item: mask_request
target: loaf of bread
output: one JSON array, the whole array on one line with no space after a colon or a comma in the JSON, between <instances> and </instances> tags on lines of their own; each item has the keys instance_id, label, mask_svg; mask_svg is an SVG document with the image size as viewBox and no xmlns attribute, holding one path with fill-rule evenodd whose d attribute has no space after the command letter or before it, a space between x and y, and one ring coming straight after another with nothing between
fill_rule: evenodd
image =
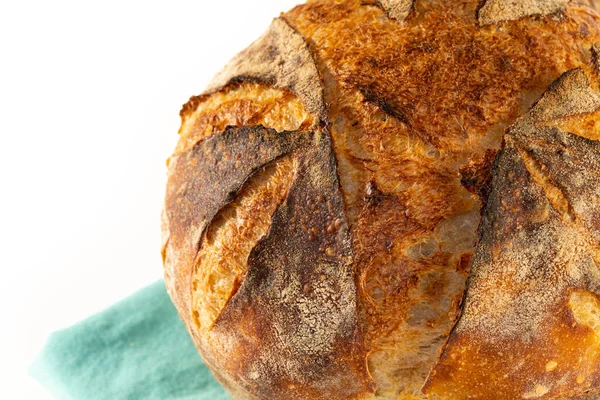
<instances>
[{"instance_id":1,"label":"loaf of bread","mask_svg":"<svg viewBox=\"0 0 600 400\"><path fill-rule=\"evenodd\" d=\"M201 356L234 399L282 400L287 399L600 399L600 21L593 1L539 0L312 0L276 18L266 33L229 63L202 95L192 97L181 111L180 139L168 167L169 175L163 219L163 256L167 288Z\"/></svg>"}]
</instances>

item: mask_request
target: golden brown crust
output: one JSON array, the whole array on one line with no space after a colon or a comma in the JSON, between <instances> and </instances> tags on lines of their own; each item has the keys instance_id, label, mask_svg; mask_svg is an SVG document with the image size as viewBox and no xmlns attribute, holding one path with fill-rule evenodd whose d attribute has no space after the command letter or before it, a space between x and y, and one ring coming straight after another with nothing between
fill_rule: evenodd
<instances>
[{"instance_id":1,"label":"golden brown crust","mask_svg":"<svg viewBox=\"0 0 600 400\"><path fill-rule=\"evenodd\" d=\"M554 126L564 131L574 133L580 136L593 140L600 140L600 111L590 113L575 115L567 117L548 123L548 126Z\"/></svg>"},{"instance_id":2,"label":"golden brown crust","mask_svg":"<svg viewBox=\"0 0 600 400\"><path fill-rule=\"evenodd\" d=\"M495 162L491 192L480 229L481 235L474 257L462 315L425 387L425 392L455 399L490 398L495 393L502 393L509 398L562 399L600 393L600 352L596 313L600 312L600 273L597 262L600 237L600 143L544 125L551 120L573 114L592 112L600 108L597 94L592 92L583 70L575 69L565 73L552 85L528 115L522 118L508 133L505 146ZM485 378L487 385L478 385Z\"/></svg>"}]
</instances>

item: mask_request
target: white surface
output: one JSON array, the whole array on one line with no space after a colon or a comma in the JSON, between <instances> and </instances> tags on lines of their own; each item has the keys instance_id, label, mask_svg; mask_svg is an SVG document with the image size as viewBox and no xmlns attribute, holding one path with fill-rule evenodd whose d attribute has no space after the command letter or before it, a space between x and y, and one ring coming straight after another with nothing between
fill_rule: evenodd
<instances>
[{"instance_id":1,"label":"white surface","mask_svg":"<svg viewBox=\"0 0 600 400\"><path fill-rule=\"evenodd\" d=\"M126 2L120 1L85 2L60 0L56 1L5 1L0 4L0 209L2 269L0 288L2 311L0 335L0 399L52 399L26 372L50 332L73 324L161 277L159 218L165 183L165 161L176 143L180 108L191 95L200 93L210 78L236 53L260 35L279 12L291 8L298 0Z\"/></svg>"}]
</instances>

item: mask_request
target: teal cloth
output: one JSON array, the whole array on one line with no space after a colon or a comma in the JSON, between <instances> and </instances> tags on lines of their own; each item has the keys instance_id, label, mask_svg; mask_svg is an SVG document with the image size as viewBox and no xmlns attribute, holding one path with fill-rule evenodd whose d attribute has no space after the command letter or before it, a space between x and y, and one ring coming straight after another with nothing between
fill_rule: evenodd
<instances>
[{"instance_id":1,"label":"teal cloth","mask_svg":"<svg viewBox=\"0 0 600 400\"><path fill-rule=\"evenodd\" d=\"M82 399L103 400L137 399L222 400L230 398L204 365L165 290L164 281L147 287L107 309L72 327L52 334L30 370L31 375L43 384L59 399L78 400Z\"/></svg>"}]
</instances>

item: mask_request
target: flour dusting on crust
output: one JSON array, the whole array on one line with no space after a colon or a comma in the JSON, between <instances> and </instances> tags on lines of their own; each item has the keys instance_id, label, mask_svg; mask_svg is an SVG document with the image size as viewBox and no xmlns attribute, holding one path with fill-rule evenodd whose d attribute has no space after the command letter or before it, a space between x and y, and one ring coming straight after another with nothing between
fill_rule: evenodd
<instances>
[{"instance_id":1,"label":"flour dusting on crust","mask_svg":"<svg viewBox=\"0 0 600 400\"><path fill-rule=\"evenodd\" d=\"M592 91L584 71L579 68L566 72L552 85L530 112L510 128L505 138L505 144L494 165L491 191L480 228L480 240L476 248L462 314L446 346L425 387L428 393L451 391L457 399L468 398L474 394L485 397L486 389L478 389L469 384L483 374L502 375L494 382L493 391L501 388L506 395L527 398L568 398L591 393L600 394L600 350L595 331L576 322L584 318L574 313L573 304L584 310L580 296L573 298L573 294L580 290L593 300L600 292L600 270L596 259L600 245L600 203L597 188L600 184L600 143L547 125L555 120L577 114L595 112L600 106L598 94ZM596 299L587 308L597 309ZM576 347L568 347L570 342L577 342ZM451 370L457 371L449 378Z\"/></svg>"}]
</instances>

